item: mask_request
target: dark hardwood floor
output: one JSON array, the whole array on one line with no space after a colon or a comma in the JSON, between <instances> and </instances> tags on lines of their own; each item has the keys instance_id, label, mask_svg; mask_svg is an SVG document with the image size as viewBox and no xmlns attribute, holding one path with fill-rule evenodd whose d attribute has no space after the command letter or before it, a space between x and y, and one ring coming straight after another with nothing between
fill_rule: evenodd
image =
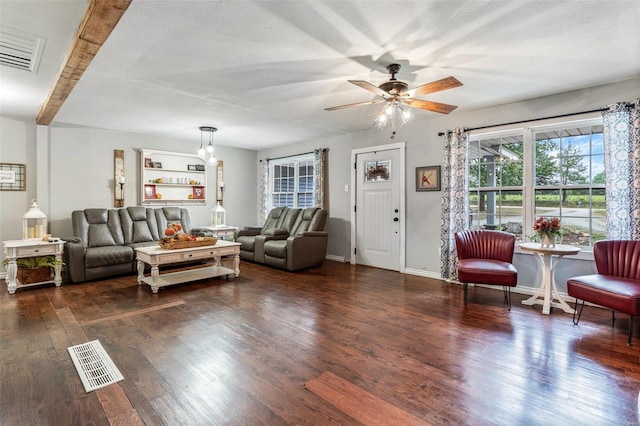
<instances>
[{"instance_id":1,"label":"dark hardwood floor","mask_svg":"<svg viewBox=\"0 0 640 426\"><path fill-rule=\"evenodd\" d=\"M505 310L501 291L484 288L469 288L469 305L463 306L462 286L383 270L326 261L323 266L294 274L243 262L239 280L216 279L165 288L155 295L132 276L89 283L20 290L13 296L0 284L0 425L142 424L151 425L268 424L335 424L386 423L384 410L395 410L392 415L436 425L637 425L640 384L640 339L636 330L632 347L626 345L628 318L620 314L613 329L609 311L586 306L580 326L573 326L571 316L555 309L550 316L541 315L540 308L520 305L525 296L514 294L512 311ZM86 394L67 351L67 347L98 338L126 380ZM320 394L325 387L334 398ZM369 400L369 412L361 413Z\"/></svg>"}]
</instances>

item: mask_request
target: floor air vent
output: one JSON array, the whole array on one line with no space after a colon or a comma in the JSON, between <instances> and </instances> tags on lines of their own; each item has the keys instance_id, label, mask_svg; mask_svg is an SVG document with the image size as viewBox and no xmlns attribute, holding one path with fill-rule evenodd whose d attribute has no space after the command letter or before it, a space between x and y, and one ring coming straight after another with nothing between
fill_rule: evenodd
<instances>
[{"instance_id":1,"label":"floor air vent","mask_svg":"<svg viewBox=\"0 0 640 426\"><path fill-rule=\"evenodd\" d=\"M10 28L5 27L0 30L0 65L8 66L36 73L45 43L45 39L41 37L31 34Z\"/></svg>"},{"instance_id":2,"label":"floor air vent","mask_svg":"<svg viewBox=\"0 0 640 426\"><path fill-rule=\"evenodd\" d=\"M70 355L87 393L125 379L110 358L98 340L95 340L90 342L74 346L68 348Z\"/></svg>"}]
</instances>

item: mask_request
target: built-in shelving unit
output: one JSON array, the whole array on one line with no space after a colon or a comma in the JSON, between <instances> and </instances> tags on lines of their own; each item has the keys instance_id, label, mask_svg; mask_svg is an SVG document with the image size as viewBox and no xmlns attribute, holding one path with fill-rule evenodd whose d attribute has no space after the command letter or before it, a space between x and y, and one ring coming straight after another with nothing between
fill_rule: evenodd
<instances>
[{"instance_id":1,"label":"built-in shelving unit","mask_svg":"<svg viewBox=\"0 0 640 426\"><path fill-rule=\"evenodd\" d=\"M183 205L206 204L207 198L207 175L205 161L196 155L181 153L143 149L140 149L140 159L141 163L140 194L141 205Z\"/></svg>"}]
</instances>

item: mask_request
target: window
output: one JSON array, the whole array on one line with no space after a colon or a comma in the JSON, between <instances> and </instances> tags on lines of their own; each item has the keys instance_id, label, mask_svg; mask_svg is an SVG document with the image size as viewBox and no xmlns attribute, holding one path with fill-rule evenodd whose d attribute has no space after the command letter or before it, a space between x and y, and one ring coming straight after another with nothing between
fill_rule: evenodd
<instances>
[{"instance_id":1,"label":"window","mask_svg":"<svg viewBox=\"0 0 640 426\"><path fill-rule=\"evenodd\" d=\"M579 246L592 246L594 242L606 238L605 192L603 130L601 120L597 123L548 129L534 130L533 139L535 148L534 179L533 191L536 216L557 217L561 219L563 230L562 243Z\"/></svg>"},{"instance_id":2,"label":"window","mask_svg":"<svg viewBox=\"0 0 640 426\"><path fill-rule=\"evenodd\" d=\"M522 134L495 136L488 135L470 141L469 180L470 193L469 198L470 206L469 210L471 227L477 228L506 230L515 234L521 240L524 234L523 224L524 220L523 211L523 156L524 142Z\"/></svg>"},{"instance_id":3,"label":"window","mask_svg":"<svg viewBox=\"0 0 640 426\"><path fill-rule=\"evenodd\" d=\"M514 233L519 241L524 241L531 232L532 225L537 217L560 217L563 229L562 243L582 247L589 247L606 236L604 157L601 118L576 122L555 124L481 135L470 136L469 187L469 213L472 228L496 229Z\"/></svg>"},{"instance_id":4,"label":"window","mask_svg":"<svg viewBox=\"0 0 640 426\"><path fill-rule=\"evenodd\" d=\"M295 208L305 208L314 206L313 194L314 190L314 162L312 154L307 156L291 157L283 159L270 161L271 202L273 207L285 206Z\"/></svg>"}]
</instances>

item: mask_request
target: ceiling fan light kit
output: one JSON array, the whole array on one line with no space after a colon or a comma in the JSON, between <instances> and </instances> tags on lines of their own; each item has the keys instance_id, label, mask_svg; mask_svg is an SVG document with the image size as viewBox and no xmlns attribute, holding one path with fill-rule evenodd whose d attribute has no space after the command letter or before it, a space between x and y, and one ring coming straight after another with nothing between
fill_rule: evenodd
<instances>
[{"instance_id":1,"label":"ceiling fan light kit","mask_svg":"<svg viewBox=\"0 0 640 426\"><path fill-rule=\"evenodd\" d=\"M457 106L413 98L417 96L424 95L463 86L463 84L452 76L428 83L409 90L407 83L397 80L395 76L401 68L400 64L394 63L387 66L387 70L391 76L390 80L378 86L363 80L348 80L349 82L373 93L383 99L361 102L325 108L326 112L340 109L386 102L385 106L375 119L376 124L384 126L391 122L393 132L391 138L395 136L396 114L404 124L412 117L408 107L416 108L439 113L448 114L457 108Z\"/></svg>"}]
</instances>

